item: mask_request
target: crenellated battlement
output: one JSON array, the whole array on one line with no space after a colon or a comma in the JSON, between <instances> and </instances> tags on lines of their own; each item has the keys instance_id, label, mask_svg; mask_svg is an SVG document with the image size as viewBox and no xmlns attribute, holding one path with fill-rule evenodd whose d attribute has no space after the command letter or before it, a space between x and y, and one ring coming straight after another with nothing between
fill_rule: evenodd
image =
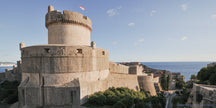
<instances>
[{"instance_id":1,"label":"crenellated battlement","mask_svg":"<svg viewBox=\"0 0 216 108\"><path fill-rule=\"evenodd\" d=\"M91 32L92 30L92 23L90 19L86 16L83 16L82 14L72 11L63 10L63 14L62 15L61 11L57 10L51 10L49 9L47 14L46 15L46 27L48 28L49 25L58 23L71 24L76 24L81 25L87 27ZM52 8L54 9L53 6ZM49 7L51 7L50 5Z\"/></svg>"},{"instance_id":2,"label":"crenellated battlement","mask_svg":"<svg viewBox=\"0 0 216 108\"><path fill-rule=\"evenodd\" d=\"M22 63L20 70L22 70L22 81L18 88L19 99L18 108L81 108L81 105L85 103L90 95L100 91L104 91L111 87L127 87L134 90L138 90L142 87L152 95L156 95L156 93L152 76L148 76L143 73L143 67L138 63L132 64L133 66L127 66L109 61L109 52L104 49L96 47L96 43L91 40L92 22L88 17L76 12L64 10L63 12L56 10L51 6L49 6L46 16L46 26L48 30L48 45L42 45L28 46L26 47L24 43L20 43L20 47Z\"/></svg>"},{"instance_id":3,"label":"crenellated battlement","mask_svg":"<svg viewBox=\"0 0 216 108\"><path fill-rule=\"evenodd\" d=\"M54 10L54 7L50 5L48 8L48 12L46 15L46 26L48 30L48 44L64 44L74 46L90 46L90 41L91 43L90 36L90 35L92 31L92 23L90 19L88 17L76 12L64 10L62 14L62 12L58 10Z\"/></svg>"}]
</instances>

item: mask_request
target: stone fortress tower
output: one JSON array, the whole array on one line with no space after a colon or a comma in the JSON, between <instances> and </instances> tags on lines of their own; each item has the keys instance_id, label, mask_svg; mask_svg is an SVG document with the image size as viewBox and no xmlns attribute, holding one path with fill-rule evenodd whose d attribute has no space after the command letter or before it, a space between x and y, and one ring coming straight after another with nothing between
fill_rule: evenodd
<instances>
[{"instance_id":1,"label":"stone fortress tower","mask_svg":"<svg viewBox=\"0 0 216 108\"><path fill-rule=\"evenodd\" d=\"M72 46L89 46L90 44L90 34L92 30L92 24L91 20L87 17L79 13L71 11L68 11L64 10L62 15L61 12L62 11L53 10L55 9L51 6L48 7L48 12L46 16L46 26L48 30L48 43L51 44L64 44Z\"/></svg>"},{"instance_id":2,"label":"stone fortress tower","mask_svg":"<svg viewBox=\"0 0 216 108\"><path fill-rule=\"evenodd\" d=\"M131 89L138 90L143 85L148 86L148 90L152 95L156 95L155 89L153 83L147 83L145 84L144 80L147 75L141 71L144 69L138 65L128 66L111 62L109 60L109 51L99 48L97 48L95 42L90 42L90 34L92 30L92 24L91 20L87 17L79 13L65 10L61 13L60 11L56 10L51 6L48 7L48 12L46 15L46 26L48 30L48 45L40 45L30 46L26 47L22 45L21 47L22 71L22 80L20 85L18 89L19 101L19 108L79 108L81 104L85 103L89 95L99 91L103 91L111 87L127 87ZM149 80L146 82L153 82L148 78Z\"/></svg>"}]
</instances>

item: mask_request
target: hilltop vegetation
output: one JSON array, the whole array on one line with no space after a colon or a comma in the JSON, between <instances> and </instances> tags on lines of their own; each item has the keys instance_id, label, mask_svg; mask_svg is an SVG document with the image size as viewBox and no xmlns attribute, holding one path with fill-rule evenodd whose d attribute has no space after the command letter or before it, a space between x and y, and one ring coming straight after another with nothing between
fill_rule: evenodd
<instances>
[{"instance_id":1,"label":"hilltop vegetation","mask_svg":"<svg viewBox=\"0 0 216 108\"><path fill-rule=\"evenodd\" d=\"M204 84L216 85L216 65L213 66L205 67L200 70L197 75L197 79L199 80L199 83Z\"/></svg>"},{"instance_id":2,"label":"hilltop vegetation","mask_svg":"<svg viewBox=\"0 0 216 108\"><path fill-rule=\"evenodd\" d=\"M18 102L18 88L17 88L19 84L19 82L17 81L10 81L12 82L8 81L4 81L4 82L0 84L0 104L12 104L16 102L17 100Z\"/></svg>"},{"instance_id":3,"label":"hilltop vegetation","mask_svg":"<svg viewBox=\"0 0 216 108\"><path fill-rule=\"evenodd\" d=\"M110 106L113 108L131 108L132 106L135 108L164 108L166 103L165 102L165 98L161 95L160 94L157 96L151 96L147 93L141 90L142 91L134 91L134 90L122 87L120 88L115 88L113 87L103 92L98 92L90 96L87 103L84 105L89 107L102 106L106 106L104 105Z\"/></svg>"},{"instance_id":4,"label":"hilltop vegetation","mask_svg":"<svg viewBox=\"0 0 216 108\"><path fill-rule=\"evenodd\" d=\"M164 90L168 90L169 88L169 84L170 78L168 74L167 78L164 73L161 78L161 86L163 89Z\"/></svg>"}]
</instances>

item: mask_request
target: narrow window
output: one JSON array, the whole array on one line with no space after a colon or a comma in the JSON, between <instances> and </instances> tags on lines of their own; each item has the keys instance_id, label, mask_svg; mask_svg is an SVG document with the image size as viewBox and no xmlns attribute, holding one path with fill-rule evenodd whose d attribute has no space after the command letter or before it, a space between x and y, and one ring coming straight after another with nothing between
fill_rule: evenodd
<instances>
[{"instance_id":1,"label":"narrow window","mask_svg":"<svg viewBox=\"0 0 216 108\"><path fill-rule=\"evenodd\" d=\"M105 51L102 51L102 55L105 55Z\"/></svg>"},{"instance_id":2,"label":"narrow window","mask_svg":"<svg viewBox=\"0 0 216 108\"><path fill-rule=\"evenodd\" d=\"M23 88L22 90L23 101L23 105L25 105L25 92Z\"/></svg>"},{"instance_id":3,"label":"narrow window","mask_svg":"<svg viewBox=\"0 0 216 108\"><path fill-rule=\"evenodd\" d=\"M87 20L87 16L83 16L84 19Z\"/></svg>"},{"instance_id":4,"label":"narrow window","mask_svg":"<svg viewBox=\"0 0 216 108\"><path fill-rule=\"evenodd\" d=\"M71 102L73 105L73 96L74 94L72 90L70 94L71 94Z\"/></svg>"},{"instance_id":5,"label":"narrow window","mask_svg":"<svg viewBox=\"0 0 216 108\"><path fill-rule=\"evenodd\" d=\"M48 48L44 48L46 52L46 53L50 53L50 49Z\"/></svg>"},{"instance_id":6,"label":"narrow window","mask_svg":"<svg viewBox=\"0 0 216 108\"><path fill-rule=\"evenodd\" d=\"M77 53L82 54L82 49L77 49Z\"/></svg>"},{"instance_id":7,"label":"narrow window","mask_svg":"<svg viewBox=\"0 0 216 108\"><path fill-rule=\"evenodd\" d=\"M42 81L42 85L43 87L45 83L44 78L43 76Z\"/></svg>"}]
</instances>

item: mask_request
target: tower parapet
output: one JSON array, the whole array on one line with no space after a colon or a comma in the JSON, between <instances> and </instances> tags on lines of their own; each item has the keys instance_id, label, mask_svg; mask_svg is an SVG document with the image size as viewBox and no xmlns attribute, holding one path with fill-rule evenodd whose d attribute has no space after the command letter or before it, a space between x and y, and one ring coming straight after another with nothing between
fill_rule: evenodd
<instances>
[{"instance_id":1,"label":"tower parapet","mask_svg":"<svg viewBox=\"0 0 216 108\"><path fill-rule=\"evenodd\" d=\"M92 23L90 19L88 17L76 12L64 10L62 15L61 11L56 10L51 6L48 7L48 12L46 15L46 26L48 30L48 43L51 44L65 44L75 46L90 46L90 34L92 30Z\"/></svg>"}]
</instances>

